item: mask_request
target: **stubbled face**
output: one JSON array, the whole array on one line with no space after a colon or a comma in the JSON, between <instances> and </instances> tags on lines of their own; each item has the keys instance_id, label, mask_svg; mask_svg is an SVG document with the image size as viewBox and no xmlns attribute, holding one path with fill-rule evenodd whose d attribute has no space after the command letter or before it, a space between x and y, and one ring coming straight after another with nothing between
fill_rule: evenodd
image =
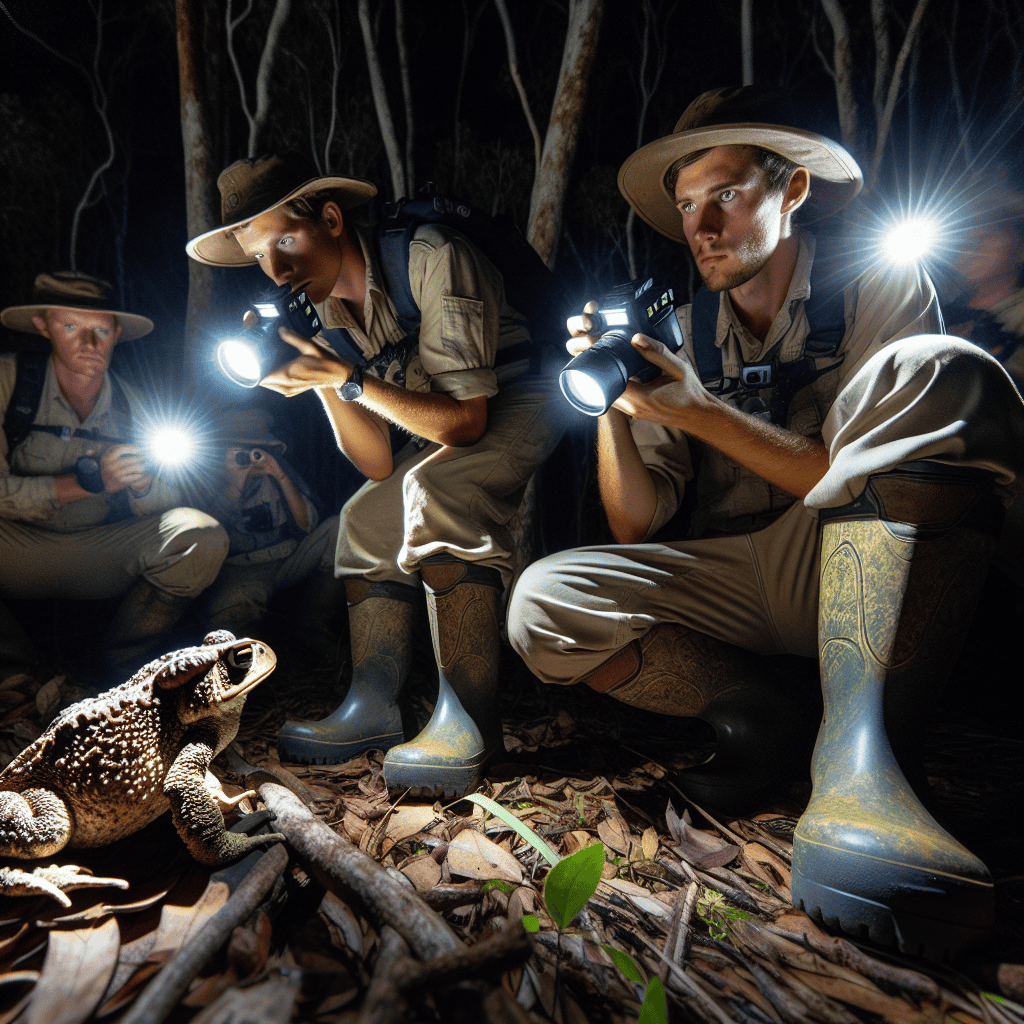
<instances>
[{"instance_id":1,"label":"stubbled face","mask_svg":"<svg viewBox=\"0 0 1024 1024\"><path fill-rule=\"evenodd\" d=\"M235 236L246 254L256 259L259 266L277 285L288 284L293 291L304 290L314 303L322 302L329 296L341 273L342 257L339 240L342 230L340 217L335 220L326 216L316 222L297 217L282 205L258 217L236 231Z\"/></svg>"},{"instance_id":2,"label":"stubbled face","mask_svg":"<svg viewBox=\"0 0 1024 1024\"><path fill-rule=\"evenodd\" d=\"M727 145L714 148L694 163L681 169L677 178L675 192L676 206L683 219L684 233L706 288L714 292L735 288L749 281L766 266L782 237L784 192L769 193L767 175L757 162L753 149L747 146Z\"/></svg>"},{"instance_id":3,"label":"stubbled face","mask_svg":"<svg viewBox=\"0 0 1024 1024\"><path fill-rule=\"evenodd\" d=\"M56 362L71 373L90 378L103 375L109 366L114 348L121 334L121 327L112 314L71 308L52 307L47 309L44 317L33 317L33 322L41 334L50 340Z\"/></svg>"}]
</instances>

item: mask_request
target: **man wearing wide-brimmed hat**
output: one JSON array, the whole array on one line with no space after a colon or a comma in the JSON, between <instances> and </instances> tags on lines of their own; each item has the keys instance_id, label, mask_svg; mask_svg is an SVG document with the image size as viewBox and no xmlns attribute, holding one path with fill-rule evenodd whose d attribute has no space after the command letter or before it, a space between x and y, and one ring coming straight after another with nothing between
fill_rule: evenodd
<instances>
[{"instance_id":1,"label":"man wearing wide-brimmed hat","mask_svg":"<svg viewBox=\"0 0 1024 1024\"><path fill-rule=\"evenodd\" d=\"M215 519L193 508L181 507L181 494L164 480L153 477L131 435L153 403L108 370L116 344L146 336L155 326L149 318L115 308L107 283L77 272L38 275L32 304L2 309L0 322L10 329L47 338L51 351L0 355L0 409L4 410L4 433L0 440L0 596L16 599L62 598L95 599L123 596L102 640L111 670L132 673L178 621L189 601L213 581L227 551L227 536Z\"/></svg>"},{"instance_id":2,"label":"man wearing wide-brimmed hat","mask_svg":"<svg viewBox=\"0 0 1024 1024\"><path fill-rule=\"evenodd\" d=\"M203 621L208 629L228 629L237 636L253 635L274 593L296 585L314 575L330 608L341 607L331 592L341 592L342 584L334 579L334 557L337 544L338 515L320 521L318 510L301 479L283 458L287 445L271 431L272 417L266 409L248 406L226 410L217 420L218 450L223 461L212 502L205 508L227 529L231 549L220 572L201 600ZM322 630L337 623L304 622L303 645L332 653L337 646L337 636L323 637Z\"/></svg>"},{"instance_id":3,"label":"man wearing wide-brimmed hat","mask_svg":"<svg viewBox=\"0 0 1024 1024\"><path fill-rule=\"evenodd\" d=\"M278 156L237 162L221 173L222 227L191 240L186 248L192 258L217 266L259 265L275 284L304 292L315 305L325 329L316 345L282 330L299 355L260 383L287 396L316 388L341 449L370 480L344 504L334 572L346 582L353 663L352 681L343 705L321 722L286 722L278 741L282 759L326 763L339 762L370 748L385 749L384 776L389 786L457 796L477 785L488 759L503 748L498 706L501 594L512 578L515 550L508 524L532 475L560 439L561 417L553 382L530 377L530 336L524 320L506 301L504 281L490 260L458 232L435 224L418 227L408 249L408 282L421 316L417 335L401 327L376 252L375 237L358 227L356 208L376 194L374 185L357 179L317 175L300 156ZM398 698L412 666L414 614L425 593L439 675L439 696L432 719L417 736L405 744Z\"/></svg>"},{"instance_id":4,"label":"man wearing wide-brimmed hat","mask_svg":"<svg viewBox=\"0 0 1024 1024\"><path fill-rule=\"evenodd\" d=\"M1024 410L1001 366L971 345L943 337L933 287L919 268L855 270L851 251L824 258L825 245L794 222L824 218L851 202L862 185L858 164L840 145L805 126L787 93L748 88L707 92L684 113L674 132L634 152L619 171L619 187L638 215L659 232L688 245L705 288L677 312L685 344L678 354L639 334L631 341L664 375L648 385L635 381L599 421L599 481L616 546L562 552L528 567L509 600L509 638L541 680L563 684L581 682L630 704L670 715L702 717L716 729L713 758L678 777L695 803L726 814L753 809L792 768L807 765L807 698L767 655L819 657L825 709L813 760L814 796L795 833L793 898L832 924L936 955L957 950L982 936L992 917L992 882L983 864L932 821L906 781L917 711L948 675L992 554L1004 496L1024 468ZM697 491L689 531L662 532L691 487ZM570 320L572 353L594 343L587 314Z\"/></svg>"}]
</instances>

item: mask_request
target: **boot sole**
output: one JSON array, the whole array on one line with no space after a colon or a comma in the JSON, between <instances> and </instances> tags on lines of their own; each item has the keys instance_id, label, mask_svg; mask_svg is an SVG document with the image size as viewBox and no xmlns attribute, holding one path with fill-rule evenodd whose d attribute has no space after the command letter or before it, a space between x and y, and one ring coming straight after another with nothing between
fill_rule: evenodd
<instances>
[{"instance_id":1,"label":"boot sole","mask_svg":"<svg viewBox=\"0 0 1024 1024\"><path fill-rule=\"evenodd\" d=\"M484 763L473 765L456 767L394 763L384 761L384 778L388 789L408 789L411 795L452 799L461 797L478 786L482 780Z\"/></svg>"},{"instance_id":2,"label":"boot sole","mask_svg":"<svg viewBox=\"0 0 1024 1024\"><path fill-rule=\"evenodd\" d=\"M820 873L839 883L836 874L846 874L845 886L830 885L810 878L804 869L820 866L807 863L807 855L802 870L795 855L791 883L794 905L827 927L886 946L896 946L901 952L937 960L953 959L986 938L992 926L994 887L965 880L939 879L935 874L903 865L875 862L870 858L851 858L836 850L821 850L835 857ZM852 892L851 875L860 873L865 883ZM851 860L872 862L851 865ZM934 909L935 916L923 911Z\"/></svg>"},{"instance_id":3,"label":"boot sole","mask_svg":"<svg viewBox=\"0 0 1024 1024\"><path fill-rule=\"evenodd\" d=\"M384 752L404 741L404 734L399 732L370 737L343 743L302 738L280 736L278 742L278 752L281 760L290 763L322 765L339 764L372 749L378 749Z\"/></svg>"}]
</instances>

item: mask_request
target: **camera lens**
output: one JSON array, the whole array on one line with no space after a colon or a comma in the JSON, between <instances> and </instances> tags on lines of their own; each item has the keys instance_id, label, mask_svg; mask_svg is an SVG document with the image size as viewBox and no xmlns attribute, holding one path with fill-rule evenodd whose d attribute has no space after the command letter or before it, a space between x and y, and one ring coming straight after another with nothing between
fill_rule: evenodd
<instances>
[{"instance_id":1,"label":"camera lens","mask_svg":"<svg viewBox=\"0 0 1024 1024\"><path fill-rule=\"evenodd\" d=\"M245 450L241 450L236 452L234 457L236 464L242 467L249 466L253 462L249 451Z\"/></svg>"}]
</instances>

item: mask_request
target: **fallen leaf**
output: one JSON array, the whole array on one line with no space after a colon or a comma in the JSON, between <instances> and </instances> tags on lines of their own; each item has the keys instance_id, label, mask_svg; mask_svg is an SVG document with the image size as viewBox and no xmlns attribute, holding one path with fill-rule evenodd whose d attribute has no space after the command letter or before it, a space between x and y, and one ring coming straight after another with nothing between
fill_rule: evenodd
<instances>
[{"instance_id":1,"label":"fallen leaf","mask_svg":"<svg viewBox=\"0 0 1024 1024\"><path fill-rule=\"evenodd\" d=\"M628 857L632 845L629 835L628 827L623 819L615 813L610 813L597 826L598 836L607 847L624 856Z\"/></svg>"},{"instance_id":2,"label":"fallen leaf","mask_svg":"<svg viewBox=\"0 0 1024 1024\"><path fill-rule=\"evenodd\" d=\"M657 854L659 846L659 841L655 830L652 826L644 830L641 840L641 847L645 858L649 860L654 860Z\"/></svg>"},{"instance_id":3,"label":"fallen leaf","mask_svg":"<svg viewBox=\"0 0 1024 1024\"><path fill-rule=\"evenodd\" d=\"M463 829L448 845L447 863L452 873L464 877L478 879L499 878L517 883L523 882L522 869L517 859L480 834L471 829Z\"/></svg>"},{"instance_id":4,"label":"fallen leaf","mask_svg":"<svg viewBox=\"0 0 1024 1024\"><path fill-rule=\"evenodd\" d=\"M441 865L433 858L432 854L428 853L410 859L400 870L411 880L418 891L424 891L437 885L441 878Z\"/></svg>"}]
</instances>

